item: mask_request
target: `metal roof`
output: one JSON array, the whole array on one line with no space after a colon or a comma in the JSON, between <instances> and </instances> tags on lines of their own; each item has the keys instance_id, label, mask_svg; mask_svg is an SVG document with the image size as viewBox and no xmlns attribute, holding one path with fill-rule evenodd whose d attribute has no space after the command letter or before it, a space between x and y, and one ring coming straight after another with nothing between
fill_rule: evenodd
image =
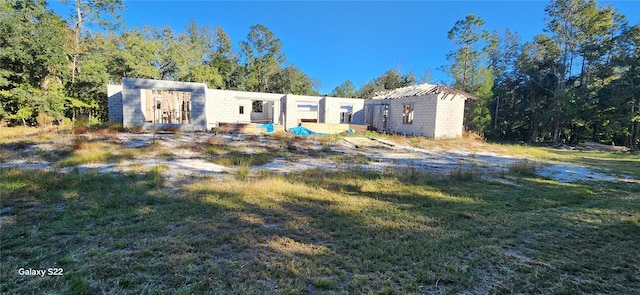
<instances>
[{"instance_id":1,"label":"metal roof","mask_svg":"<svg viewBox=\"0 0 640 295\"><path fill-rule=\"evenodd\" d=\"M423 96L442 93L458 95L471 99L477 99L477 97L472 94L454 89L441 85L437 85L425 83L424 84L414 85L395 89L376 92L372 99L392 99L410 97Z\"/></svg>"}]
</instances>

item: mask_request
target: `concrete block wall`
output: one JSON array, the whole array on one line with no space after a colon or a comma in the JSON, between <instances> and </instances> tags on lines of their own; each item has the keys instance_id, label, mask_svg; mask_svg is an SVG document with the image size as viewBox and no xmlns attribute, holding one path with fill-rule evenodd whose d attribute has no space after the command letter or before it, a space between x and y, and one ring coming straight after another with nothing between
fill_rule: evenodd
<instances>
[{"instance_id":1,"label":"concrete block wall","mask_svg":"<svg viewBox=\"0 0 640 295\"><path fill-rule=\"evenodd\" d=\"M292 128L297 126L299 119L303 117L307 118L314 117L314 116L318 119L318 123L322 123L324 118L321 110L322 110L323 105L322 101L323 97L299 95L287 94L284 98L286 109L284 113L286 117L285 122L285 130ZM313 103L318 105L318 112L298 112L298 103Z\"/></svg>"},{"instance_id":2,"label":"concrete block wall","mask_svg":"<svg viewBox=\"0 0 640 295\"><path fill-rule=\"evenodd\" d=\"M409 135L431 137L435 137L435 125L437 106L436 95L431 95L427 96L392 99L387 100L389 104L388 125L389 131ZM414 104L413 124L404 124L404 105L408 104Z\"/></svg>"},{"instance_id":3,"label":"concrete block wall","mask_svg":"<svg viewBox=\"0 0 640 295\"><path fill-rule=\"evenodd\" d=\"M207 100L206 113L208 120L208 128L217 127L218 123L249 123L251 119L252 100L259 100L265 101L265 111L269 110L273 105L274 119L274 124L278 125L282 124L282 119L280 115L281 103L282 94L263 93L226 90L207 89ZM239 114L239 107L244 105L244 114Z\"/></svg>"},{"instance_id":4,"label":"concrete block wall","mask_svg":"<svg viewBox=\"0 0 640 295\"><path fill-rule=\"evenodd\" d=\"M465 98L459 95L445 94L441 93L438 97L435 127L435 137L458 137L462 136L464 112Z\"/></svg>"},{"instance_id":5,"label":"concrete block wall","mask_svg":"<svg viewBox=\"0 0 640 295\"><path fill-rule=\"evenodd\" d=\"M108 105L108 112L109 122L114 123L123 124L123 112L122 95L123 85L107 85Z\"/></svg>"},{"instance_id":6,"label":"concrete block wall","mask_svg":"<svg viewBox=\"0 0 640 295\"><path fill-rule=\"evenodd\" d=\"M145 119L142 106L142 90L147 89L164 90L183 91L191 93L191 124L183 124L182 129L189 130L207 130L207 117L205 113L206 97L206 85L202 83L181 82L157 80L145 79L124 78L122 88L122 108L123 126L127 127L134 126L139 126L154 127L145 123Z\"/></svg>"},{"instance_id":7,"label":"concrete block wall","mask_svg":"<svg viewBox=\"0 0 640 295\"><path fill-rule=\"evenodd\" d=\"M250 117L251 121L261 121L259 122L273 121L274 116L273 115L273 107L275 102L273 101L262 101L263 105L262 112L251 112ZM279 99L278 102L279 104Z\"/></svg>"},{"instance_id":8,"label":"concrete block wall","mask_svg":"<svg viewBox=\"0 0 640 295\"><path fill-rule=\"evenodd\" d=\"M324 114L324 118L323 123L336 124L340 124L340 110L341 106L351 106L353 115L351 124L364 124L364 109L365 99L359 99L336 97L324 97L324 107L322 113Z\"/></svg>"}]
</instances>

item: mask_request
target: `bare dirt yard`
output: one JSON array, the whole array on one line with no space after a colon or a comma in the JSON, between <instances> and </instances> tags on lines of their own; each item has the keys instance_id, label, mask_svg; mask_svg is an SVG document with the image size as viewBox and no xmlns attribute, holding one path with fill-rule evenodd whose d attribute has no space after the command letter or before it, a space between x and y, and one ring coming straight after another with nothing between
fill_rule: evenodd
<instances>
[{"instance_id":1,"label":"bare dirt yard","mask_svg":"<svg viewBox=\"0 0 640 295\"><path fill-rule=\"evenodd\" d=\"M403 137L382 137L371 134L367 136L321 137L294 137L288 134L268 135L231 135L204 133L140 133L99 132L78 134L62 134L50 139L34 139L27 137L13 144L5 144L0 151L5 156L0 167L47 170L65 173L71 171L96 171L102 173L122 173L146 171L156 168L169 183L178 183L186 179L205 176L223 179L240 174L246 176L268 173L288 173L313 169L340 171L356 169L375 171L394 170L418 170L441 176L470 176L493 180L504 179L508 171L522 167L530 172L560 182L591 181L635 181L631 175L611 173L602 168L562 162L555 159L536 158L532 155L515 153L508 149L471 139L441 140L424 148Z\"/></svg>"}]
</instances>

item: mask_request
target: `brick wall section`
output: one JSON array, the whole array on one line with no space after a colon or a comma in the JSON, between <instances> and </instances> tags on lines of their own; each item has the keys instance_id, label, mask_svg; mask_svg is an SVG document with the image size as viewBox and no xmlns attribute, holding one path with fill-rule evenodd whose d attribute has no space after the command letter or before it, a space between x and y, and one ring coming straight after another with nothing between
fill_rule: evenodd
<instances>
[{"instance_id":1,"label":"brick wall section","mask_svg":"<svg viewBox=\"0 0 640 295\"><path fill-rule=\"evenodd\" d=\"M123 124L123 116L122 97L122 93L123 85L107 85L108 105L108 112L109 122L119 124Z\"/></svg>"},{"instance_id":2,"label":"brick wall section","mask_svg":"<svg viewBox=\"0 0 640 295\"><path fill-rule=\"evenodd\" d=\"M462 136L464 112L465 98L461 96L441 93L438 97L438 102L435 125L435 137L449 137L449 138Z\"/></svg>"}]
</instances>

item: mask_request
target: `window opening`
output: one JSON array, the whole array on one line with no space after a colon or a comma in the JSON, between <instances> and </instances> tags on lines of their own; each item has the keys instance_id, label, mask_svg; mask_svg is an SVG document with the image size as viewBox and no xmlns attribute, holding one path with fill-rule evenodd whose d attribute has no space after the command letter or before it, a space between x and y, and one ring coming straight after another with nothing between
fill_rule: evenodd
<instances>
[{"instance_id":1,"label":"window opening","mask_svg":"<svg viewBox=\"0 0 640 295\"><path fill-rule=\"evenodd\" d=\"M403 114L403 124L407 125L411 125L413 123L414 115L414 105L412 104L407 104L402 108L404 109Z\"/></svg>"},{"instance_id":2,"label":"window opening","mask_svg":"<svg viewBox=\"0 0 640 295\"><path fill-rule=\"evenodd\" d=\"M263 111L264 102L262 101L252 101L252 112L257 113L262 113Z\"/></svg>"}]
</instances>

